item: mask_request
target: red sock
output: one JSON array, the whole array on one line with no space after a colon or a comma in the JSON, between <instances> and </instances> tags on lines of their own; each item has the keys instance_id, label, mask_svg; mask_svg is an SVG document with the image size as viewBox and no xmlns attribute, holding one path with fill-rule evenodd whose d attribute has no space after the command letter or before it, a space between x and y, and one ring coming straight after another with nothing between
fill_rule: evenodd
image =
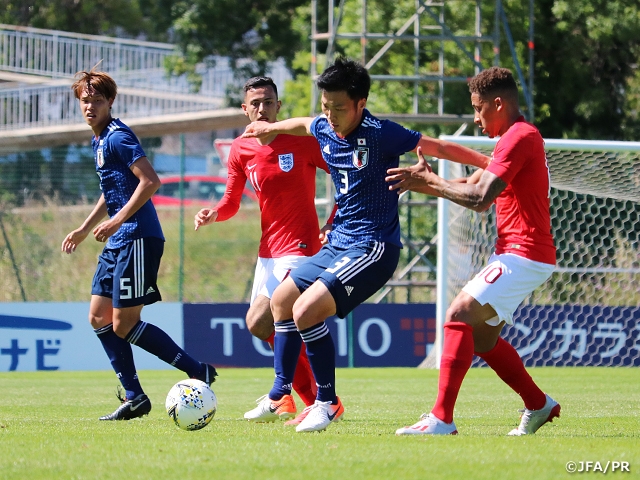
<instances>
[{"instance_id":1,"label":"red sock","mask_svg":"<svg viewBox=\"0 0 640 480\"><path fill-rule=\"evenodd\" d=\"M522 361L515 348L502 338L499 338L495 347L488 352L480 353L475 353L480 357L494 370L499 377L517 393L521 396L527 409L532 410L538 410L544 407L546 400L546 396L535 383L526 370Z\"/></svg>"},{"instance_id":2,"label":"red sock","mask_svg":"<svg viewBox=\"0 0 640 480\"><path fill-rule=\"evenodd\" d=\"M306 352L305 346L303 343L296 368L292 385L293 388L305 404L307 406L313 405L316 399L317 391L317 386ZM275 332L274 331L265 341L273 348Z\"/></svg>"},{"instance_id":3,"label":"red sock","mask_svg":"<svg viewBox=\"0 0 640 480\"><path fill-rule=\"evenodd\" d=\"M275 335L275 331L273 332L272 332L270 336L265 340L270 346L273 351L274 339Z\"/></svg>"},{"instance_id":4,"label":"red sock","mask_svg":"<svg viewBox=\"0 0 640 480\"><path fill-rule=\"evenodd\" d=\"M473 328L468 324L453 321L445 323L444 332L443 351L440 366L438 389L438 396L431 413L441 420L447 423L453 422L453 413L456 400L463 380L472 363L474 351Z\"/></svg>"}]
</instances>

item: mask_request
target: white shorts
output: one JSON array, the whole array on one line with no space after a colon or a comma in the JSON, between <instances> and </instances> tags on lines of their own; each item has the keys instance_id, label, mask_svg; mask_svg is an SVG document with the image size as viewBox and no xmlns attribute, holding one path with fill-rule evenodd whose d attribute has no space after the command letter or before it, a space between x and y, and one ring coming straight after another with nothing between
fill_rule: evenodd
<instances>
[{"instance_id":1,"label":"white shorts","mask_svg":"<svg viewBox=\"0 0 640 480\"><path fill-rule=\"evenodd\" d=\"M487 266L465 285L463 291L470 295L482 305L490 304L498 315L486 321L488 325L497 326L503 321L509 324L513 324L513 315L520 304L526 297L549 278L555 269L554 265L533 261L517 255L507 253L498 255L494 253L490 258Z\"/></svg>"},{"instance_id":2,"label":"white shorts","mask_svg":"<svg viewBox=\"0 0 640 480\"><path fill-rule=\"evenodd\" d=\"M262 295L270 299L277 286L286 278L290 271L294 269L309 257L303 256L298 256L291 255L277 258L266 258L258 257L255 271L250 303L252 304L258 295Z\"/></svg>"}]
</instances>

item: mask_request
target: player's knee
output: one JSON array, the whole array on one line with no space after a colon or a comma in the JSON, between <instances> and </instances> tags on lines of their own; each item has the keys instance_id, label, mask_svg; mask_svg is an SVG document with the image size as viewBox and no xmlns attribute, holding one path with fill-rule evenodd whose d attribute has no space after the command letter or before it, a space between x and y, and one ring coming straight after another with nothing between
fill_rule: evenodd
<instances>
[{"instance_id":1,"label":"player's knee","mask_svg":"<svg viewBox=\"0 0 640 480\"><path fill-rule=\"evenodd\" d=\"M293 291L289 289L277 287L273 295L271 301L271 310L273 319L277 321L292 318L292 306L299 294L298 290Z\"/></svg>"},{"instance_id":2,"label":"player's knee","mask_svg":"<svg viewBox=\"0 0 640 480\"><path fill-rule=\"evenodd\" d=\"M292 316L298 329L305 329L317 324L325 320L327 316L321 313L317 307L313 303L303 302L296 302L292 309Z\"/></svg>"},{"instance_id":3,"label":"player's knee","mask_svg":"<svg viewBox=\"0 0 640 480\"><path fill-rule=\"evenodd\" d=\"M88 318L89 322L94 330L102 327L106 326L107 322L105 320L103 316L99 316L94 314L90 312Z\"/></svg>"},{"instance_id":4,"label":"player's knee","mask_svg":"<svg viewBox=\"0 0 640 480\"><path fill-rule=\"evenodd\" d=\"M271 315L265 316L251 316L248 314L246 319L247 327L250 333L254 336L262 340L266 340L272 334L274 330L274 326L273 319Z\"/></svg>"},{"instance_id":5,"label":"player's knee","mask_svg":"<svg viewBox=\"0 0 640 480\"><path fill-rule=\"evenodd\" d=\"M293 305L292 312L292 316L295 320L299 320L307 316L308 316L308 309L306 305L302 302L298 302Z\"/></svg>"},{"instance_id":6,"label":"player's knee","mask_svg":"<svg viewBox=\"0 0 640 480\"><path fill-rule=\"evenodd\" d=\"M445 322L459 322L466 323L471 325L473 324L473 320L472 316L469 311L464 304L459 303L454 301L446 311L446 315Z\"/></svg>"},{"instance_id":7,"label":"player's knee","mask_svg":"<svg viewBox=\"0 0 640 480\"><path fill-rule=\"evenodd\" d=\"M271 310L274 321L279 321L288 319L292 318L293 315L290 308L285 307L283 304L273 303L271 307Z\"/></svg>"},{"instance_id":8,"label":"player's knee","mask_svg":"<svg viewBox=\"0 0 640 480\"><path fill-rule=\"evenodd\" d=\"M124 339L127 335L129 333L130 329L122 323L115 321L114 321L113 325L113 329L117 336Z\"/></svg>"}]
</instances>

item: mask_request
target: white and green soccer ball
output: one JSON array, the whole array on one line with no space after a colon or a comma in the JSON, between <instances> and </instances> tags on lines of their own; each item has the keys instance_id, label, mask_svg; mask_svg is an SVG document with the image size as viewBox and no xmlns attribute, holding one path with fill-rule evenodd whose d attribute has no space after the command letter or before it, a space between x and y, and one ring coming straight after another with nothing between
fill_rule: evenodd
<instances>
[{"instance_id":1,"label":"white and green soccer ball","mask_svg":"<svg viewBox=\"0 0 640 480\"><path fill-rule=\"evenodd\" d=\"M176 425L182 429L191 431L201 429L208 425L215 415L217 408L217 399L212 389L205 383L199 380L193 379L186 379L177 383L172 387L167 396L165 405L167 413Z\"/></svg>"}]
</instances>

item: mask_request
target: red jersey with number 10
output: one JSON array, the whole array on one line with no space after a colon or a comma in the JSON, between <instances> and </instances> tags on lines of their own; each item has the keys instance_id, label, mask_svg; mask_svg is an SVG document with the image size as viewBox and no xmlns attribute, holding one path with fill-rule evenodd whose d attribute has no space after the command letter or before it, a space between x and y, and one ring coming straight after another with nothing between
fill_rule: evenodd
<instances>
[{"instance_id":1,"label":"red jersey with number 10","mask_svg":"<svg viewBox=\"0 0 640 480\"><path fill-rule=\"evenodd\" d=\"M228 179L225 194L216 207L218 211L217 221L227 220L237 213L247 179L250 181L259 199L262 233L258 256L264 258L277 258L288 255L312 256L322 247L319 240L319 224L314 202L316 169L320 168L328 172L328 168L321 154L319 145L314 137L279 134L269 145L260 145L256 139L238 137L233 141L228 158Z\"/></svg>"},{"instance_id":2,"label":"red jersey with number 10","mask_svg":"<svg viewBox=\"0 0 640 480\"><path fill-rule=\"evenodd\" d=\"M537 128L520 117L497 142L489 165L486 170L500 177L508 185L495 200L496 206L498 238L496 245L496 254L511 253L539 262L550 264L556 264L556 251L551 230L549 207L550 179L544 146L544 142Z\"/></svg>"}]
</instances>

